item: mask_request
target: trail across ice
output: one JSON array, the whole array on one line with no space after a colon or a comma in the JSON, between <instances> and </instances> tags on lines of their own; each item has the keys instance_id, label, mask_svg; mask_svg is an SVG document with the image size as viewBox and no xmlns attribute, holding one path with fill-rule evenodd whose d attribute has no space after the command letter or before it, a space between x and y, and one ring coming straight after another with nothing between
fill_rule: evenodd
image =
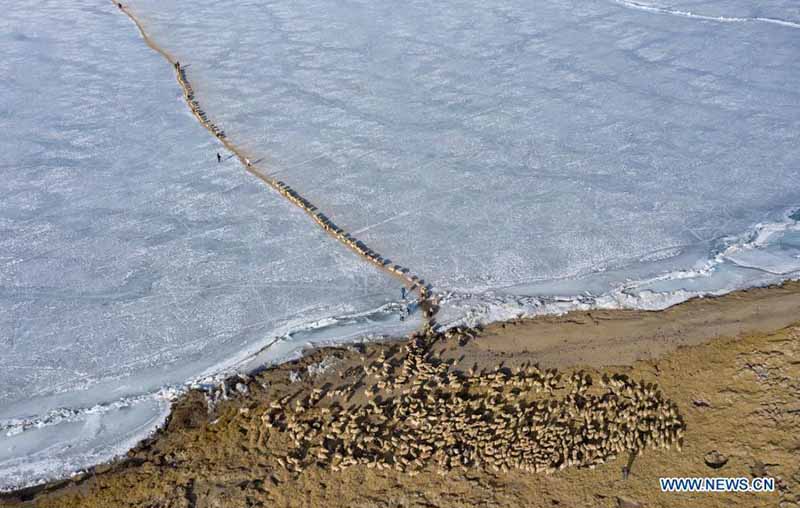
<instances>
[{"instance_id":1,"label":"trail across ice","mask_svg":"<svg viewBox=\"0 0 800 508\"><path fill-rule=\"evenodd\" d=\"M236 156L247 171L271 187L310 216L322 229L369 262L403 281L408 289L418 293L425 320L432 320L437 310L434 297L431 293L431 286L408 269L382 256L338 226L324 213L295 190L284 182L276 179L258 168L255 162L248 158L208 116L198 102L186 73L186 63L182 64L148 35L140 20L125 6L113 0L111 1L133 21L147 45L164 57L175 69L177 80L183 91L185 99L196 119L216 137L224 147ZM369 227L359 230L359 232L368 231Z\"/></svg>"}]
</instances>

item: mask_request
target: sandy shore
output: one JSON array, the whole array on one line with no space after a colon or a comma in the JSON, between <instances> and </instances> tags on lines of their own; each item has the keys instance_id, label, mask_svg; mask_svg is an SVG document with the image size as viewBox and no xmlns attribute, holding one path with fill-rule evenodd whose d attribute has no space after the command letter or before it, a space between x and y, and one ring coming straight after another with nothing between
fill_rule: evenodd
<instances>
[{"instance_id":1,"label":"sandy shore","mask_svg":"<svg viewBox=\"0 0 800 508\"><path fill-rule=\"evenodd\" d=\"M562 316L546 316L537 319L491 325L482 336L482 340L473 344L476 355L481 350L501 352L512 355L525 352L535 355L536 361L549 366L560 367L578 365L598 367L614 365L629 365L638 360L657 358L682 346L698 345L718 337L731 337L770 332L789 326L800 319L800 282L788 282L780 286L739 291L721 297L695 299L658 312L630 310L575 312Z\"/></svg>"},{"instance_id":2,"label":"sandy shore","mask_svg":"<svg viewBox=\"0 0 800 508\"><path fill-rule=\"evenodd\" d=\"M228 382L226 395L193 392L178 401L164 430L129 453L129 457L69 480L0 497L0 506L82 507L373 506L529 506L541 507L732 506L798 506L800 491L800 283L788 283L779 287L743 291L722 297L693 300L661 312L593 311L493 325L477 333L470 331L348 348L328 348L311 352L302 359ZM778 491L770 494L661 494L659 476L763 476L778 478ZM627 480L620 472L634 458Z\"/></svg>"}]
</instances>

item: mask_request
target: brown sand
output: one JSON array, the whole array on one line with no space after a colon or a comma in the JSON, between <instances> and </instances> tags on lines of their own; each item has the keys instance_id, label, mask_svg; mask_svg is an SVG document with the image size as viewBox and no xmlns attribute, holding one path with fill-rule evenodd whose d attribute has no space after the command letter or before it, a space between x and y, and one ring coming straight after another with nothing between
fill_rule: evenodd
<instances>
[{"instance_id":1,"label":"brown sand","mask_svg":"<svg viewBox=\"0 0 800 508\"><path fill-rule=\"evenodd\" d=\"M492 326L465 344L461 336L435 342L433 352L455 361L455 368L467 370L476 362L481 369L520 365L528 360L558 367L568 376L576 365L590 365L586 372L597 380L604 373L620 373L655 384L676 405L686 425L684 449L646 450L635 459L630 476L624 481L620 472L626 461L624 456L591 470L573 467L550 474L475 467L440 474L430 465L416 475L358 465L337 472L312 464L300 473L290 472L277 461L286 454L287 441L265 437L264 415L271 403L288 394L300 398L325 385L337 386L360 372L383 352L388 358L398 353L398 343L372 344L359 351L354 348L331 348L315 351L299 361L266 370L247 380L248 394L238 394L208 410L205 393L192 392L178 402L164 431L129 454L129 459L105 466L75 479L2 497L0 506L97 507L382 506L485 506L584 507L686 506L796 507L800 501L800 327L797 311L800 307L800 284L789 283L781 287L746 291L719 298L697 300L660 312L589 312ZM751 477L764 475L778 479L779 491L769 494L661 494L657 478L661 476L700 476ZM704 456L716 450L728 460L719 470L705 464ZM366 403L359 390L350 403ZM322 362L329 367L321 373L313 368Z\"/></svg>"},{"instance_id":2,"label":"brown sand","mask_svg":"<svg viewBox=\"0 0 800 508\"><path fill-rule=\"evenodd\" d=\"M682 346L701 344L718 337L734 337L778 330L800 320L800 282L788 282L783 285L739 291L721 297L696 299L658 312L630 310L576 312L561 316L545 317L513 323L503 323L489 326L481 340L474 343L476 356L481 351L491 352L498 347L497 352L513 355L523 352L534 354L538 362L550 366L587 365L591 366L628 365L637 360L657 358Z\"/></svg>"}]
</instances>

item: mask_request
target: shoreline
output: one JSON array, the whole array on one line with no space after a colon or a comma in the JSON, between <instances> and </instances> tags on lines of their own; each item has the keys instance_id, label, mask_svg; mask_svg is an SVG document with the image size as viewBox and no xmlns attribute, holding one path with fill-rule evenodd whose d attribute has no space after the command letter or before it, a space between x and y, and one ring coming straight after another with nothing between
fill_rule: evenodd
<instances>
[{"instance_id":1,"label":"shoreline","mask_svg":"<svg viewBox=\"0 0 800 508\"><path fill-rule=\"evenodd\" d=\"M786 327L800 320L800 281L786 281L780 284L744 289L718 296L696 297L661 310L647 310L625 309L574 311L561 315L546 315L533 318L494 323L487 326L483 334L483 340L502 341L504 350L511 352L527 352L539 354L541 364L556 367L583 365L597 367L617 365L629 365L638 360L656 359L680 347L703 344L717 337L730 337L759 333L769 333Z\"/></svg>"},{"instance_id":2,"label":"shoreline","mask_svg":"<svg viewBox=\"0 0 800 508\"><path fill-rule=\"evenodd\" d=\"M482 330L457 330L446 332L433 344L432 355L463 370L475 365L482 370L503 367L516 367L526 362L536 363L545 368L573 370L578 366L591 371L637 372L646 364L657 372L659 363L675 356L723 342L739 343L747 337L765 337L787 329L799 321L797 311L800 307L800 282L788 282L776 286L744 290L717 297L697 298L660 311L634 311L625 310L572 312L561 316L546 316L488 325ZM87 485L129 475L154 466L153 451L176 446L173 441L187 432L210 427L233 407L239 410L265 402L274 396L267 387L279 386L284 390L297 388L296 397L308 392L330 376L324 371L361 370L378 355L396 354L408 339L393 339L379 342L311 349L299 359L261 369L246 376L233 376L224 383L225 391L209 394L193 389L175 403L165 424L121 459L97 466L76 476L0 495L0 506L13 506L26 501L26 506L49 506L47 499L73 493ZM359 392L355 397L356 401L366 402ZM312 369L320 370L319 375L311 375ZM376 395L383 396L383 391L376 389ZM90 506L78 503L66 506Z\"/></svg>"}]
</instances>

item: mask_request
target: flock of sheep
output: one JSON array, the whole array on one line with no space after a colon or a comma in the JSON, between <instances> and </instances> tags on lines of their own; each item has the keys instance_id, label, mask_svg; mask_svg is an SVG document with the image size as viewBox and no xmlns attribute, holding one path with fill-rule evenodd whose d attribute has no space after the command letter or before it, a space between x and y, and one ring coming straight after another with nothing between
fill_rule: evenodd
<instances>
[{"instance_id":1,"label":"flock of sheep","mask_svg":"<svg viewBox=\"0 0 800 508\"><path fill-rule=\"evenodd\" d=\"M430 353L431 345L441 338L440 334L415 334L399 356L388 358L382 355L373 363L365 365L361 380L335 389L315 389L303 399L289 396L273 403L261 416L265 430L262 440L277 439L275 449L289 449L288 453L276 459L283 467L298 472L313 465L338 470L355 465L400 471L413 475L431 466L443 474L456 468L484 467L497 471L519 470L548 473L571 466L592 468L623 454L636 454L647 448L680 446L685 425L673 402L664 399L654 385L637 382L621 375L596 380L581 370L565 377L554 369L545 370L528 365L512 370L498 369L491 372L459 371ZM365 401L354 404L353 398Z\"/></svg>"}]
</instances>

